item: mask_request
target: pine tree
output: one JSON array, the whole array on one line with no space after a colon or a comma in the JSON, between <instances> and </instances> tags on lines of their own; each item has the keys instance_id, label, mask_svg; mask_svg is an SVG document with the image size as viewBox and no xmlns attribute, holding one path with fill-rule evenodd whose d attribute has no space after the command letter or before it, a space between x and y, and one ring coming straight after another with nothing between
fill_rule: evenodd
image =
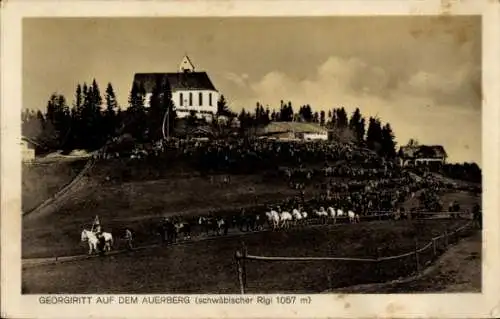
<instances>
[{"instance_id":1,"label":"pine tree","mask_svg":"<svg viewBox=\"0 0 500 319\"><path fill-rule=\"evenodd\" d=\"M349 128L354 134L358 142L362 141L364 137L365 129L364 124L365 126L364 119L362 116L359 108L356 108L352 115L350 120L349 121Z\"/></svg>"},{"instance_id":2,"label":"pine tree","mask_svg":"<svg viewBox=\"0 0 500 319\"><path fill-rule=\"evenodd\" d=\"M312 120L313 123L319 123L320 119L319 118L319 114L318 112L314 112Z\"/></svg>"},{"instance_id":3,"label":"pine tree","mask_svg":"<svg viewBox=\"0 0 500 319\"><path fill-rule=\"evenodd\" d=\"M337 127L341 129L344 129L348 127L348 118L347 113L344 107L337 109L336 112Z\"/></svg>"},{"instance_id":4,"label":"pine tree","mask_svg":"<svg viewBox=\"0 0 500 319\"><path fill-rule=\"evenodd\" d=\"M125 132L131 134L135 138L141 140L144 138L144 134L146 130L146 114L144 105L144 101L145 95L143 86L138 84L134 82L131 89L129 96L129 109L128 107L125 117L126 117L125 124Z\"/></svg>"},{"instance_id":5,"label":"pine tree","mask_svg":"<svg viewBox=\"0 0 500 319\"><path fill-rule=\"evenodd\" d=\"M323 110L321 111L320 112L320 125L323 126L325 125L325 120L326 122L325 115L325 111Z\"/></svg>"},{"instance_id":6,"label":"pine tree","mask_svg":"<svg viewBox=\"0 0 500 319\"><path fill-rule=\"evenodd\" d=\"M111 83L108 83L105 94L105 100L106 106L104 114L104 123L106 135L107 139L112 136L116 133L118 126L118 116L117 118L118 105L113 87Z\"/></svg>"},{"instance_id":7,"label":"pine tree","mask_svg":"<svg viewBox=\"0 0 500 319\"><path fill-rule=\"evenodd\" d=\"M397 154L396 149L396 144L394 140L394 134L391 127L389 123L387 123L381 130L381 155L390 158L395 158L396 154Z\"/></svg>"},{"instance_id":8,"label":"pine tree","mask_svg":"<svg viewBox=\"0 0 500 319\"><path fill-rule=\"evenodd\" d=\"M266 107L265 113L264 116L264 121L266 125L270 123L271 119L270 118L270 111L269 107Z\"/></svg>"},{"instance_id":9,"label":"pine tree","mask_svg":"<svg viewBox=\"0 0 500 319\"><path fill-rule=\"evenodd\" d=\"M370 117L369 122L366 139L367 146L371 149L377 152L377 153L381 151L382 143L382 130L380 121L378 118Z\"/></svg>"},{"instance_id":10,"label":"pine tree","mask_svg":"<svg viewBox=\"0 0 500 319\"><path fill-rule=\"evenodd\" d=\"M363 141L365 137L365 130L366 132L365 125L365 119L363 116L360 121L356 132L357 134L357 138L359 142Z\"/></svg>"},{"instance_id":11,"label":"pine tree","mask_svg":"<svg viewBox=\"0 0 500 319\"><path fill-rule=\"evenodd\" d=\"M217 115L220 116L227 116L229 115L230 111L228 107L227 102L224 95L221 95L217 103Z\"/></svg>"},{"instance_id":12,"label":"pine tree","mask_svg":"<svg viewBox=\"0 0 500 319\"><path fill-rule=\"evenodd\" d=\"M69 109L66 103L64 96L53 93L50 97L47 103L46 114L46 121L43 127L43 138L50 147L59 149L64 146L65 146L71 126L71 121Z\"/></svg>"},{"instance_id":13,"label":"pine tree","mask_svg":"<svg viewBox=\"0 0 500 319\"><path fill-rule=\"evenodd\" d=\"M162 105L162 97L164 89L163 76L158 75L155 79L155 84L152 90L149 103L149 107L147 110L147 133L149 140L158 140L162 134L161 132L163 123L163 117L165 113L164 109Z\"/></svg>"},{"instance_id":14,"label":"pine tree","mask_svg":"<svg viewBox=\"0 0 500 319\"><path fill-rule=\"evenodd\" d=\"M245 109L246 108L243 108L240 113L238 117L238 119L240 123L240 128L243 130L247 128L248 126L248 118L247 113Z\"/></svg>"},{"instance_id":15,"label":"pine tree","mask_svg":"<svg viewBox=\"0 0 500 319\"><path fill-rule=\"evenodd\" d=\"M170 83L166 77L162 84L161 106L162 105L161 111L163 112L165 120L165 125L164 130L166 135L171 136L173 135L175 128L175 124L177 120L177 113L172 98L172 94L171 87ZM162 125L163 128L163 122Z\"/></svg>"}]
</instances>

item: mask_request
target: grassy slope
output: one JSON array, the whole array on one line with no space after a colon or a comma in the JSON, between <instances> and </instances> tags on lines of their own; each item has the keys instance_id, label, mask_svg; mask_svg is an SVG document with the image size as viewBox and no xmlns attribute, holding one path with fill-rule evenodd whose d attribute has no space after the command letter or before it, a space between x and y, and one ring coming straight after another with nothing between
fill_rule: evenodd
<instances>
[{"instance_id":1,"label":"grassy slope","mask_svg":"<svg viewBox=\"0 0 500 319\"><path fill-rule=\"evenodd\" d=\"M88 159L81 159L83 160L67 161L57 161L36 165L22 165L22 210L25 211L31 210L56 193L73 179L85 165Z\"/></svg>"},{"instance_id":2,"label":"grassy slope","mask_svg":"<svg viewBox=\"0 0 500 319\"><path fill-rule=\"evenodd\" d=\"M470 237L459 241L456 245L451 247L440 257L435 266L431 267L427 273L419 278L410 282L400 283L398 282L379 285L363 285L341 289L337 292L346 293L406 293L427 292L431 289L437 292L481 292L481 271L482 239L481 232L477 231Z\"/></svg>"},{"instance_id":3,"label":"grassy slope","mask_svg":"<svg viewBox=\"0 0 500 319\"><path fill-rule=\"evenodd\" d=\"M232 210L237 211L244 206L253 206L257 203L273 203L298 194L282 182L272 182L259 175L231 176L231 185L222 185L220 176L215 178L212 184L208 178L197 176L179 176L171 175L159 180L148 180L124 182L113 179L107 182L105 176L123 175L127 165L109 164L96 166L93 172L93 178L84 190L75 194L71 194L69 199L60 210L50 214L41 216L30 215L23 218L22 247L23 258L58 256L80 254L84 249L79 242L81 227L89 227L95 215L99 215L107 231L117 232L124 227L132 227L137 234L136 238L139 244L146 244L158 240L151 232L151 220L160 216L176 214L191 215L204 214L212 210ZM447 195L445 202L457 198L462 206L471 206L473 201L469 194ZM148 168L133 167L132 172L138 177L144 178L143 174ZM306 191L306 195L311 195L320 190L309 187ZM69 176L68 172L61 171L59 176ZM53 176L45 174L44 179L50 180Z\"/></svg>"},{"instance_id":4,"label":"grassy slope","mask_svg":"<svg viewBox=\"0 0 500 319\"><path fill-rule=\"evenodd\" d=\"M238 238L219 238L221 239L140 251L128 254L23 269L23 285L26 293L233 293L238 293L237 276L233 257L235 251L241 246ZM326 256L375 257L378 246L382 257L410 251L415 247L415 237L423 244L446 229L454 228L464 221L427 220L423 221L376 222L353 225L344 225L337 227L322 227L275 233L270 232L258 233L242 237L250 254L274 256ZM411 257L401 261L389 261L380 266L379 273L373 264L346 262L260 262L252 261L248 263L248 292L319 292L327 289L374 281L383 281L407 275L414 270L414 259Z\"/></svg>"},{"instance_id":5,"label":"grassy slope","mask_svg":"<svg viewBox=\"0 0 500 319\"><path fill-rule=\"evenodd\" d=\"M160 216L179 214L187 215L196 214L206 214L209 210L230 209L237 211L243 206L252 206L257 203L274 202L298 194L283 183L275 184L264 183L261 176L255 175L248 176L232 176L231 185L223 185L217 182L211 184L209 180L201 177L179 178L140 182L132 182L120 184L94 181L82 192L72 195L70 200L58 211L52 214L43 216L27 216L23 221L23 258L59 255L78 254L82 252L82 248L78 243L81 228L85 226L90 227L93 218L97 213L108 232L126 227L132 227L136 232L139 243L146 243L152 240L157 240L151 234L151 220Z\"/></svg>"}]
</instances>

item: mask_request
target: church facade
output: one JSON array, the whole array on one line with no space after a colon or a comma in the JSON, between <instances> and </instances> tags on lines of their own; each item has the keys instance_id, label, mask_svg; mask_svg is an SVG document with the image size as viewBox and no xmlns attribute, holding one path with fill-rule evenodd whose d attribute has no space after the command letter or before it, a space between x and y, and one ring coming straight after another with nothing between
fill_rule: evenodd
<instances>
[{"instance_id":1,"label":"church facade","mask_svg":"<svg viewBox=\"0 0 500 319\"><path fill-rule=\"evenodd\" d=\"M182 59L177 73L136 73L134 76L134 83L145 88L146 96L145 103L148 108L152 93L158 80L168 82L171 88L173 104L175 105L178 118L188 117L191 112L194 112L198 118L205 118L210 121L217 112L217 102L219 98L219 93L213 84L207 73L196 71L193 64L187 55Z\"/></svg>"}]
</instances>

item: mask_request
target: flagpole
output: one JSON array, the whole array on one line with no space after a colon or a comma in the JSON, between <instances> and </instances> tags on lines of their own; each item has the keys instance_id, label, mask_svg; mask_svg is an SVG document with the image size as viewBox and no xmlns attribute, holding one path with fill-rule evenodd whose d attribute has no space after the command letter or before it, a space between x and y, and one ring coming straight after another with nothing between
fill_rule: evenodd
<instances>
[{"instance_id":1,"label":"flagpole","mask_svg":"<svg viewBox=\"0 0 500 319\"><path fill-rule=\"evenodd\" d=\"M167 109L163 118L162 129L162 131L164 139L167 139L165 132L165 125L169 112L168 106ZM168 133L168 128L167 130L167 135Z\"/></svg>"},{"instance_id":2,"label":"flagpole","mask_svg":"<svg viewBox=\"0 0 500 319\"><path fill-rule=\"evenodd\" d=\"M99 225L100 223L98 217L98 215L96 215L93 222L92 226L91 231L93 231L95 226L96 226L96 220Z\"/></svg>"}]
</instances>

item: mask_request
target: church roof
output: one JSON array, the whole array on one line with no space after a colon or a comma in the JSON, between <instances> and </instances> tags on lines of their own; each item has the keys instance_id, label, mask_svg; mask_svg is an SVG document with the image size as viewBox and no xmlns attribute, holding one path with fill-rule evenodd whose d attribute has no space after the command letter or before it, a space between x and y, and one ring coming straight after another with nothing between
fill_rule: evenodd
<instances>
[{"instance_id":1,"label":"church roof","mask_svg":"<svg viewBox=\"0 0 500 319\"><path fill-rule=\"evenodd\" d=\"M206 72L179 72L175 73L136 73L134 76L134 83L144 85L146 93L151 93L156 85L158 78L162 81L167 80L170 85L172 91L185 90L212 90L216 91L216 89Z\"/></svg>"}]
</instances>

